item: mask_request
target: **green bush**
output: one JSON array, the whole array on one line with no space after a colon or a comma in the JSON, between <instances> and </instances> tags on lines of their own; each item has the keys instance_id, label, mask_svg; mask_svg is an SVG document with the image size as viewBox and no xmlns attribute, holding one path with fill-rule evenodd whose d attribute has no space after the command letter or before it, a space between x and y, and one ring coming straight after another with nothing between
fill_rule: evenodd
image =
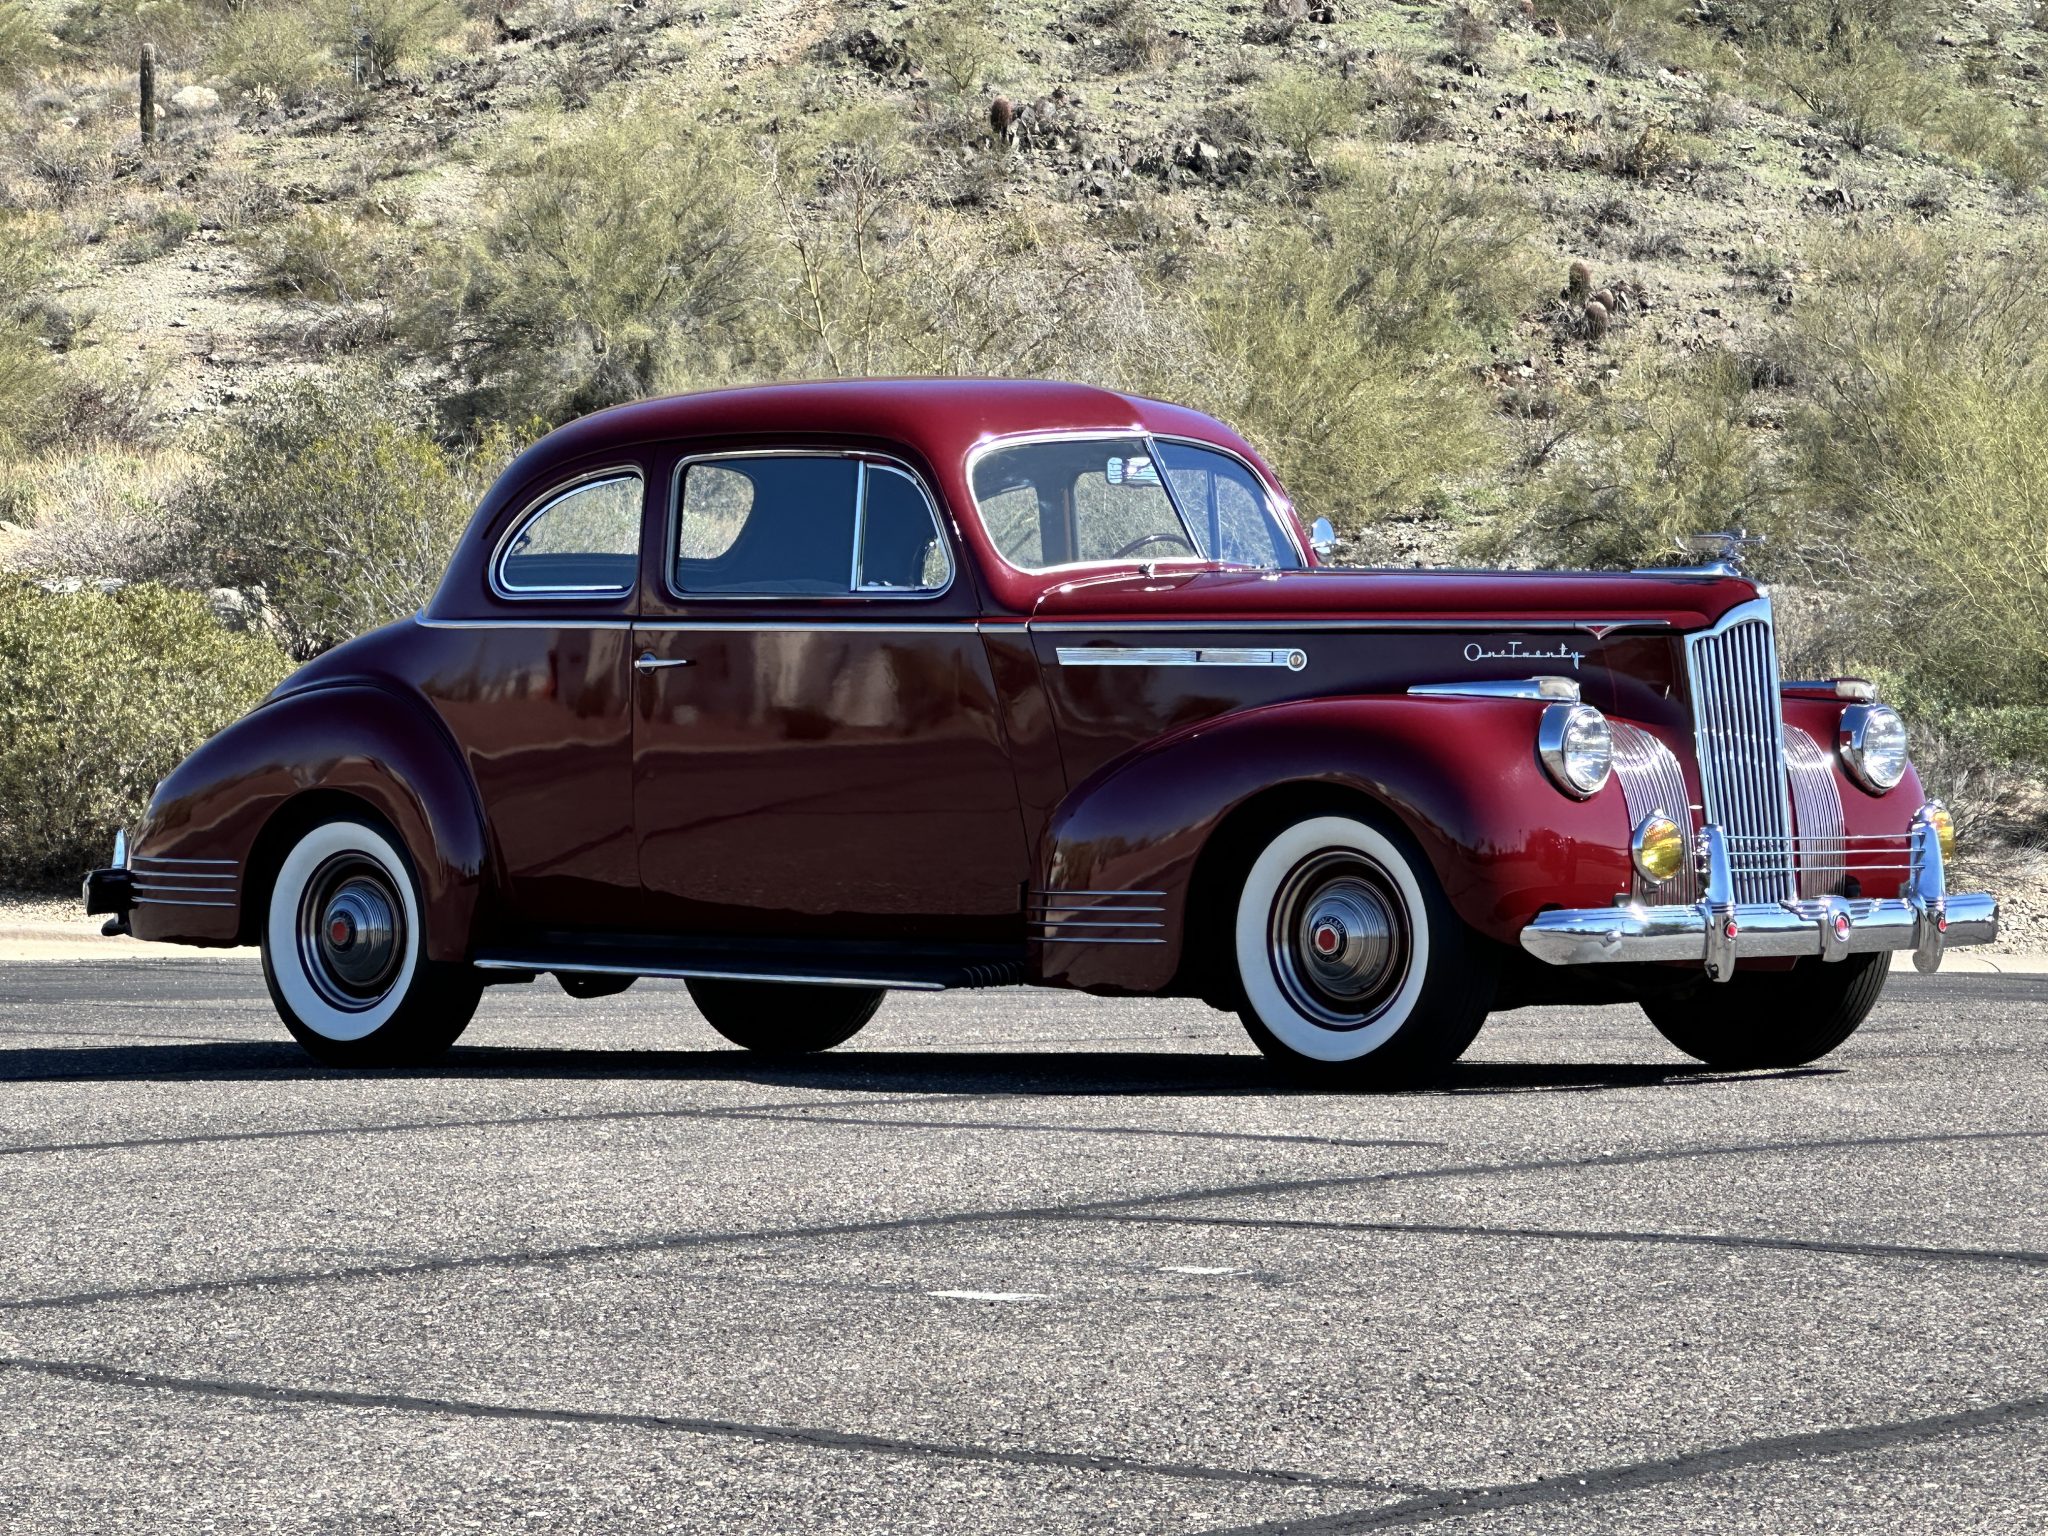
<instances>
[{"instance_id":1,"label":"green bush","mask_svg":"<svg viewBox=\"0 0 2048 1536\"><path fill-rule=\"evenodd\" d=\"M20 0L0 0L0 84L11 84L26 77L53 56L52 38L48 26Z\"/></svg>"},{"instance_id":2,"label":"green bush","mask_svg":"<svg viewBox=\"0 0 2048 1536\"><path fill-rule=\"evenodd\" d=\"M316 17L294 4L237 8L229 13L212 40L209 58L214 71L240 89L290 106L303 102L336 74L335 63Z\"/></svg>"},{"instance_id":3,"label":"green bush","mask_svg":"<svg viewBox=\"0 0 2048 1536\"><path fill-rule=\"evenodd\" d=\"M1354 82L1304 68L1277 71L1259 87L1254 100L1256 119L1265 133L1311 165L1318 147L1347 131L1364 106L1364 94Z\"/></svg>"},{"instance_id":4,"label":"green bush","mask_svg":"<svg viewBox=\"0 0 2048 1536\"><path fill-rule=\"evenodd\" d=\"M1377 174L1325 200L1308 221L1258 236L1255 244L1216 263L1197 285L1195 297L1205 342L1204 367L1176 387L1248 432L1269 451L1307 512L1353 527L1399 511L1444 504L1459 488L1496 464L1504 444L1473 368L1488 337L1502 333L1537 297L1529 212L1511 192L1484 182L1426 168L1409 175Z\"/></svg>"},{"instance_id":5,"label":"green bush","mask_svg":"<svg viewBox=\"0 0 2048 1536\"><path fill-rule=\"evenodd\" d=\"M760 227L760 192L745 151L677 115L645 109L626 114L593 109L574 130L555 133L535 154L500 171L504 191L481 236L412 327L427 350L456 352L472 376L472 405L494 418L540 416L552 421L725 374L748 349L748 307L763 291L758 269L772 260Z\"/></svg>"},{"instance_id":6,"label":"green bush","mask_svg":"<svg viewBox=\"0 0 2048 1536\"><path fill-rule=\"evenodd\" d=\"M152 786L197 744L251 706L279 681L289 666L283 651L268 639L224 631L199 596L155 585L52 595L24 582L0 582L0 673L9 683L0 694L0 875L22 883L75 877L104 858L114 829L140 816Z\"/></svg>"},{"instance_id":7,"label":"green bush","mask_svg":"<svg viewBox=\"0 0 2048 1536\"><path fill-rule=\"evenodd\" d=\"M463 23L462 11L449 0L325 0L317 9L337 59L363 84L372 85L403 77L418 69Z\"/></svg>"},{"instance_id":8,"label":"green bush","mask_svg":"<svg viewBox=\"0 0 2048 1536\"><path fill-rule=\"evenodd\" d=\"M252 262L254 287L273 296L332 303L353 301L373 294L377 287L377 252L354 221L342 214L306 209L283 223L251 232L239 243Z\"/></svg>"},{"instance_id":9,"label":"green bush","mask_svg":"<svg viewBox=\"0 0 2048 1536\"><path fill-rule=\"evenodd\" d=\"M262 586L293 656L308 657L361 632L417 611L436 587L457 537L478 500L514 449L508 433L494 433L472 448L451 453L423 431L425 404L393 384L364 375L325 385L306 382L271 390L206 444L208 467L180 499L180 519L191 531L182 562L193 580L240 589Z\"/></svg>"},{"instance_id":10,"label":"green bush","mask_svg":"<svg viewBox=\"0 0 2048 1536\"><path fill-rule=\"evenodd\" d=\"M1597 385L1588 399L1566 405L1564 420L1544 424L1554 444L1541 471L1518 489L1518 508L1480 529L1473 540L1474 555L1492 562L1610 569L1671 562L1683 536L1737 526L1773 538L1766 555L1778 557L1783 490L1778 471L1750 423L1753 405L1750 370L1743 360L1721 351L1675 365L1634 360L1615 381Z\"/></svg>"}]
</instances>

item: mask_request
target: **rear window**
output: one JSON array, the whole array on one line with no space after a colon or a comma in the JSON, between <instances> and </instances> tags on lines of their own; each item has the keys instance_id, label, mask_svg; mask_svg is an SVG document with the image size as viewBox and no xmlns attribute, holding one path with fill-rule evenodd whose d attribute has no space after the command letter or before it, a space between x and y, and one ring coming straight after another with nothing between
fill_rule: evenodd
<instances>
[{"instance_id":1,"label":"rear window","mask_svg":"<svg viewBox=\"0 0 2048 1536\"><path fill-rule=\"evenodd\" d=\"M499 565L498 583L505 592L520 594L613 595L631 590L637 574L644 485L638 472L622 471L591 478L553 494L521 524L507 544Z\"/></svg>"}]
</instances>

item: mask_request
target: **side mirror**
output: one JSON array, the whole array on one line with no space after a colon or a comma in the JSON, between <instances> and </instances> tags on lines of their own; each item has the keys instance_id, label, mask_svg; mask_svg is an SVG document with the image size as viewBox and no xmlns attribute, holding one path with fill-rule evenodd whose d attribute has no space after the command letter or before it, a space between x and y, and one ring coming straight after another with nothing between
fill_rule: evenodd
<instances>
[{"instance_id":1,"label":"side mirror","mask_svg":"<svg viewBox=\"0 0 2048 1536\"><path fill-rule=\"evenodd\" d=\"M1327 556L1333 552L1336 544L1336 535L1332 524L1327 517L1319 517L1314 522L1310 530L1310 542L1312 550L1319 558Z\"/></svg>"}]
</instances>

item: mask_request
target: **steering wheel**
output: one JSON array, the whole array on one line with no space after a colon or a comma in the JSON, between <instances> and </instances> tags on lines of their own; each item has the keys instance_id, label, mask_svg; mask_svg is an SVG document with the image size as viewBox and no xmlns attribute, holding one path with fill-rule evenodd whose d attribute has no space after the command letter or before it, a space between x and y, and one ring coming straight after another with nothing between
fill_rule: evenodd
<instances>
[{"instance_id":1,"label":"steering wheel","mask_svg":"<svg viewBox=\"0 0 2048 1536\"><path fill-rule=\"evenodd\" d=\"M1143 536L1126 544L1111 555L1110 559L1121 559L1134 553L1148 544L1169 541L1179 544L1191 554L1199 553L1194 546L1181 534L1169 532L1158 532Z\"/></svg>"}]
</instances>

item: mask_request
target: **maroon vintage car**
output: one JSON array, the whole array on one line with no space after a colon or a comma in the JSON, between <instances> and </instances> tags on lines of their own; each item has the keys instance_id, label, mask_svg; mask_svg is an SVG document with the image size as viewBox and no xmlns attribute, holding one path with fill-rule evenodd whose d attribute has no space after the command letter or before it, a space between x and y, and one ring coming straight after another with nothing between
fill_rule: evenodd
<instances>
[{"instance_id":1,"label":"maroon vintage car","mask_svg":"<svg viewBox=\"0 0 2048 1536\"><path fill-rule=\"evenodd\" d=\"M87 906L144 940L262 947L272 997L294 1036L331 1063L423 1059L457 1038L487 984L553 974L575 996L604 996L643 976L684 977L706 1018L730 1040L765 1053L819 1050L851 1037L891 990L1038 984L1196 998L1237 1012L1267 1054L1325 1081L1409 1079L1457 1058L1490 1011L1542 1001L1633 1001L1683 1050L1723 1066L1799 1063L1839 1045L1875 1003L1894 949L1932 969L1946 946L1995 936L1994 898L1944 891L1951 819L1919 786L1897 717L1857 681L1780 682L1769 601L1727 562L1625 574L1369 571L1323 567L1271 471L1233 432L1192 410L1069 384L924 380L750 388L635 404L571 423L520 456L484 500L427 610L315 659L162 782L139 829L87 883Z\"/></svg>"}]
</instances>

